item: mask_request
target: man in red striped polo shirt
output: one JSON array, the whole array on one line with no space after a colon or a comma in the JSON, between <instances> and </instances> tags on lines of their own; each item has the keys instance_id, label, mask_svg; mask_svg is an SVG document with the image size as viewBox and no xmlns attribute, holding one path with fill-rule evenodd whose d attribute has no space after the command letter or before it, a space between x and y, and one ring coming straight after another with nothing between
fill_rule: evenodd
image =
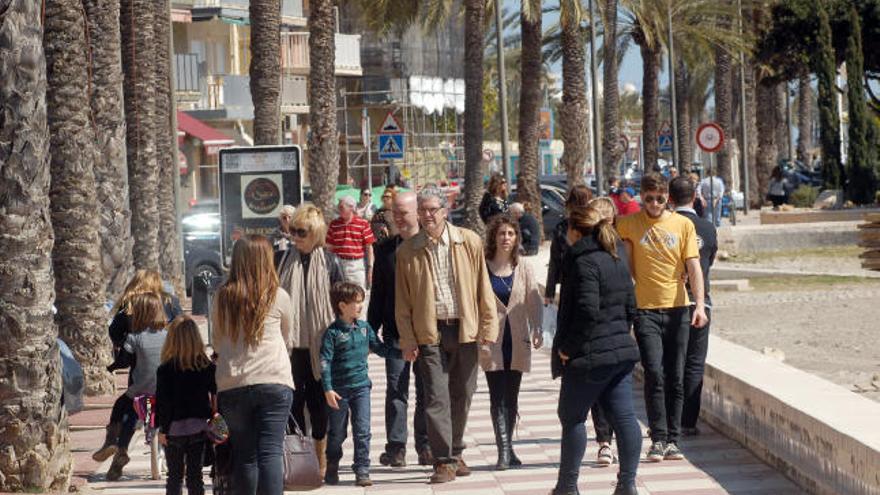
<instances>
[{"instance_id":1,"label":"man in red striped polo shirt","mask_svg":"<svg viewBox=\"0 0 880 495\"><path fill-rule=\"evenodd\" d=\"M355 213L356 201L352 198L347 196L340 199L338 205L339 216L329 224L326 242L332 251L339 257L343 271L343 277L346 282L355 283L366 290L371 283L372 277L373 255L372 244L376 241L368 221L359 217Z\"/></svg>"}]
</instances>

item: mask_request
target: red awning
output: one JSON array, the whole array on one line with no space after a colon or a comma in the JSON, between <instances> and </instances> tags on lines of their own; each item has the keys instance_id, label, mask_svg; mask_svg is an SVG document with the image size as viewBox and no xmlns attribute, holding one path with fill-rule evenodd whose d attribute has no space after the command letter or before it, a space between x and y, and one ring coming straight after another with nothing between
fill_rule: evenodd
<instances>
[{"instance_id":1,"label":"red awning","mask_svg":"<svg viewBox=\"0 0 880 495\"><path fill-rule=\"evenodd\" d=\"M177 113L178 126L178 130L183 132L190 136L201 140L206 150L207 154L212 155L216 154L221 149L234 145L235 141L224 134L201 121L179 110Z\"/></svg>"}]
</instances>

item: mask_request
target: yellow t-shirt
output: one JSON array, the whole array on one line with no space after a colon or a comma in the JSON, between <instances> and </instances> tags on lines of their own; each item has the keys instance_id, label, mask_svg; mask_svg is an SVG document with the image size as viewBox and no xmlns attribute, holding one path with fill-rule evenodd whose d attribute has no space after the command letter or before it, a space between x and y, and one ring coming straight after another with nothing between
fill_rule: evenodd
<instances>
[{"instance_id":1,"label":"yellow t-shirt","mask_svg":"<svg viewBox=\"0 0 880 495\"><path fill-rule=\"evenodd\" d=\"M618 218L617 223L618 232L624 241L629 241L632 247L632 262L635 281L636 302L639 309L654 309L684 307L690 304L685 287L683 275L686 270L685 261L690 258L699 258L699 253L695 228L692 222L681 214L666 212L658 219L650 218L644 210L635 214Z\"/></svg>"}]
</instances>

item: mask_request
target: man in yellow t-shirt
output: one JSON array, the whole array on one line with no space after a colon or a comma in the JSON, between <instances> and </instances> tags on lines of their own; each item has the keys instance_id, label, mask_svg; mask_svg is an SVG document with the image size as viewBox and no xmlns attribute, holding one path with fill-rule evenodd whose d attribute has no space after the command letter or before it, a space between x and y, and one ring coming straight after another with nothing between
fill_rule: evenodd
<instances>
[{"instance_id":1,"label":"man in yellow t-shirt","mask_svg":"<svg viewBox=\"0 0 880 495\"><path fill-rule=\"evenodd\" d=\"M652 462L684 459L678 445L684 394L683 389L684 364L691 326L700 329L707 323L704 302L703 285L696 234L693 223L683 216L667 210L668 185L660 174L647 174L642 180L640 193L644 208L638 213L618 219L617 228L629 254L631 271L634 279L638 314L635 324L635 334L640 348L641 360L645 373L645 394L652 444L647 453L647 459ZM691 317L690 304L685 285L685 273L692 287L696 306Z\"/></svg>"}]
</instances>

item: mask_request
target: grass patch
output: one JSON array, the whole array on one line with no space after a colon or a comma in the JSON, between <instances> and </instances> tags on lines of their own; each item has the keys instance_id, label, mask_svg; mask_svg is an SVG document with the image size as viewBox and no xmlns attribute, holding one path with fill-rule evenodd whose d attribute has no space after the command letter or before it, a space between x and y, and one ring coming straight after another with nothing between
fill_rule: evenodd
<instances>
[{"instance_id":1,"label":"grass patch","mask_svg":"<svg viewBox=\"0 0 880 495\"><path fill-rule=\"evenodd\" d=\"M739 255L731 257L728 261L747 263L761 263L783 259L810 258L840 259L845 258L857 259L860 254L864 252L864 248L857 246L840 246L836 247L823 247L807 248L792 250L772 251L750 254Z\"/></svg>"},{"instance_id":2,"label":"grass patch","mask_svg":"<svg viewBox=\"0 0 880 495\"><path fill-rule=\"evenodd\" d=\"M852 276L810 275L787 275L783 276L778 276L756 277L749 280L752 290L761 291L800 290L808 291L823 288L833 288L841 286L862 285L869 285L880 286L880 279L864 277Z\"/></svg>"}]
</instances>

